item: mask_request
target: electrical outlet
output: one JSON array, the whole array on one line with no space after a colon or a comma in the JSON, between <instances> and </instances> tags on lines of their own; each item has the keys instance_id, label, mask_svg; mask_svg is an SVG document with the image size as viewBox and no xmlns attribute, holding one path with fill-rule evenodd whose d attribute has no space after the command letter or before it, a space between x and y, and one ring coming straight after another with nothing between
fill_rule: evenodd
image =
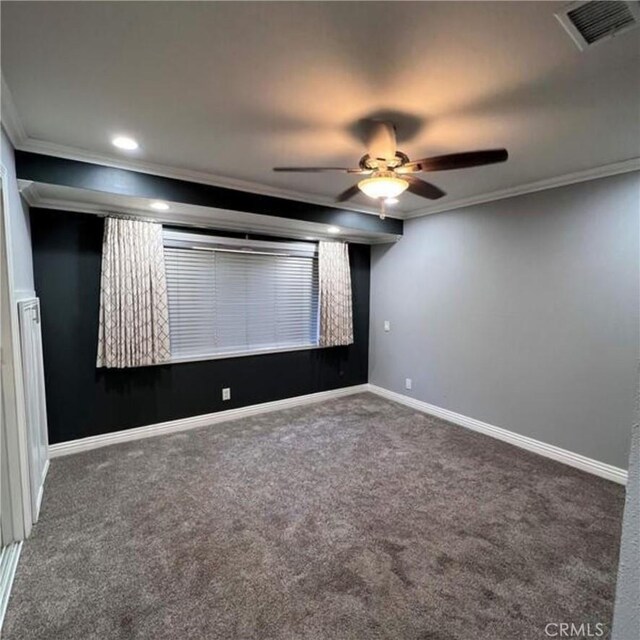
<instances>
[{"instance_id":1,"label":"electrical outlet","mask_svg":"<svg viewBox=\"0 0 640 640\"><path fill-rule=\"evenodd\" d=\"M384 322L384 330L385 332L389 332L390 330L390 321L386 320Z\"/></svg>"},{"instance_id":2,"label":"electrical outlet","mask_svg":"<svg viewBox=\"0 0 640 640\"><path fill-rule=\"evenodd\" d=\"M410 390L412 389L412 379L410 378L406 378L405 381L405 389Z\"/></svg>"},{"instance_id":3,"label":"electrical outlet","mask_svg":"<svg viewBox=\"0 0 640 640\"><path fill-rule=\"evenodd\" d=\"M223 388L222 391L222 399L223 401L227 401L230 400L231 396L231 393L230 388Z\"/></svg>"}]
</instances>

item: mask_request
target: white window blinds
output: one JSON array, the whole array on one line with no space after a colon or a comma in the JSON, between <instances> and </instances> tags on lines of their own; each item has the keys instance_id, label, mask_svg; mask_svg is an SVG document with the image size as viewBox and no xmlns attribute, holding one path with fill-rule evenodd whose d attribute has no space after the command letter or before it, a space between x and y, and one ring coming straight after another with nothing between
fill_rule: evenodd
<instances>
[{"instance_id":1,"label":"white window blinds","mask_svg":"<svg viewBox=\"0 0 640 640\"><path fill-rule=\"evenodd\" d=\"M249 241L167 231L165 235L165 256L172 360L182 360L310 347L318 345L318 268L315 244Z\"/></svg>"}]
</instances>

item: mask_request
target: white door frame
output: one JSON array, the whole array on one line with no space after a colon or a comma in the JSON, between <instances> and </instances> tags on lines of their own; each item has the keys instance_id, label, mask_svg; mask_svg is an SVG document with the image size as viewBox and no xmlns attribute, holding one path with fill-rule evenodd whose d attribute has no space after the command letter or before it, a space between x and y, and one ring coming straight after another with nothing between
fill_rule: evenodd
<instances>
[{"instance_id":1,"label":"white door frame","mask_svg":"<svg viewBox=\"0 0 640 640\"><path fill-rule=\"evenodd\" d=\"M20 342L16 295L12 285L14 281L12 248L9 240L11 236L8 195L7 172L4 166L0 165L0 289L0 371L2 387L2 408L0 428L0 528L4 545L29 537L33 522L30 497L29 464L25 402L20 352Z\"/></svg>"}]
</instances>

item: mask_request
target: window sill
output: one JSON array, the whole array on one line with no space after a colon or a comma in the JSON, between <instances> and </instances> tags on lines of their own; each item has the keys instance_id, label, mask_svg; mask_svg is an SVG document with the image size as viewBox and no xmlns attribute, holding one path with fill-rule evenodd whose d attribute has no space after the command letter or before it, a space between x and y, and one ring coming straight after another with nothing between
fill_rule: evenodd
<instances>
[{"instance_id":1,"label":"window sill","mask_svg":"<svg viewBox=\"0 0 640 640\"><path fill-rule=\"evenodd\" d=\"M191 362L195 362L211 360L217 360L279 353L319 349L322 348L318 343L294 347L281 347L277 348L269 347L262 349L257 349L241 351L228 352L216 354L191 355L171 358L171 360L161 364L177 364Z\"/></svg>"}]
</instances>

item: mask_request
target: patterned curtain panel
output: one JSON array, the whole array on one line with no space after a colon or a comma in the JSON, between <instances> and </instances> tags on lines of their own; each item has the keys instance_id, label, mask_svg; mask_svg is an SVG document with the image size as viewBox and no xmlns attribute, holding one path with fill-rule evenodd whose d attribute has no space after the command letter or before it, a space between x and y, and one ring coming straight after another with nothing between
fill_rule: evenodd
<instances>
[{"instance_id":1,"label":"patterned curtain panel","mask_svg":"<svg viewBox=\"0 0 640 640\"><path fill-rule=\"evenodd\" d=\"M320 339L320 346L326 347L353 344L352 294L348 248L347 243L331 242L319 242L319 249Z\"/></svg>"},{"instance_id":2,"label":"patterned curtain panel","mask_svg":"<svg viewBox=\"0 0 640 640\"><path fill-rule=\"evenodd\" d=\"M160 224L115 218L106 218L103 245L97 366L111 368L135 367L165 362L170 359L169 322L162 231Z\"/></svg>"}]
</instances>

